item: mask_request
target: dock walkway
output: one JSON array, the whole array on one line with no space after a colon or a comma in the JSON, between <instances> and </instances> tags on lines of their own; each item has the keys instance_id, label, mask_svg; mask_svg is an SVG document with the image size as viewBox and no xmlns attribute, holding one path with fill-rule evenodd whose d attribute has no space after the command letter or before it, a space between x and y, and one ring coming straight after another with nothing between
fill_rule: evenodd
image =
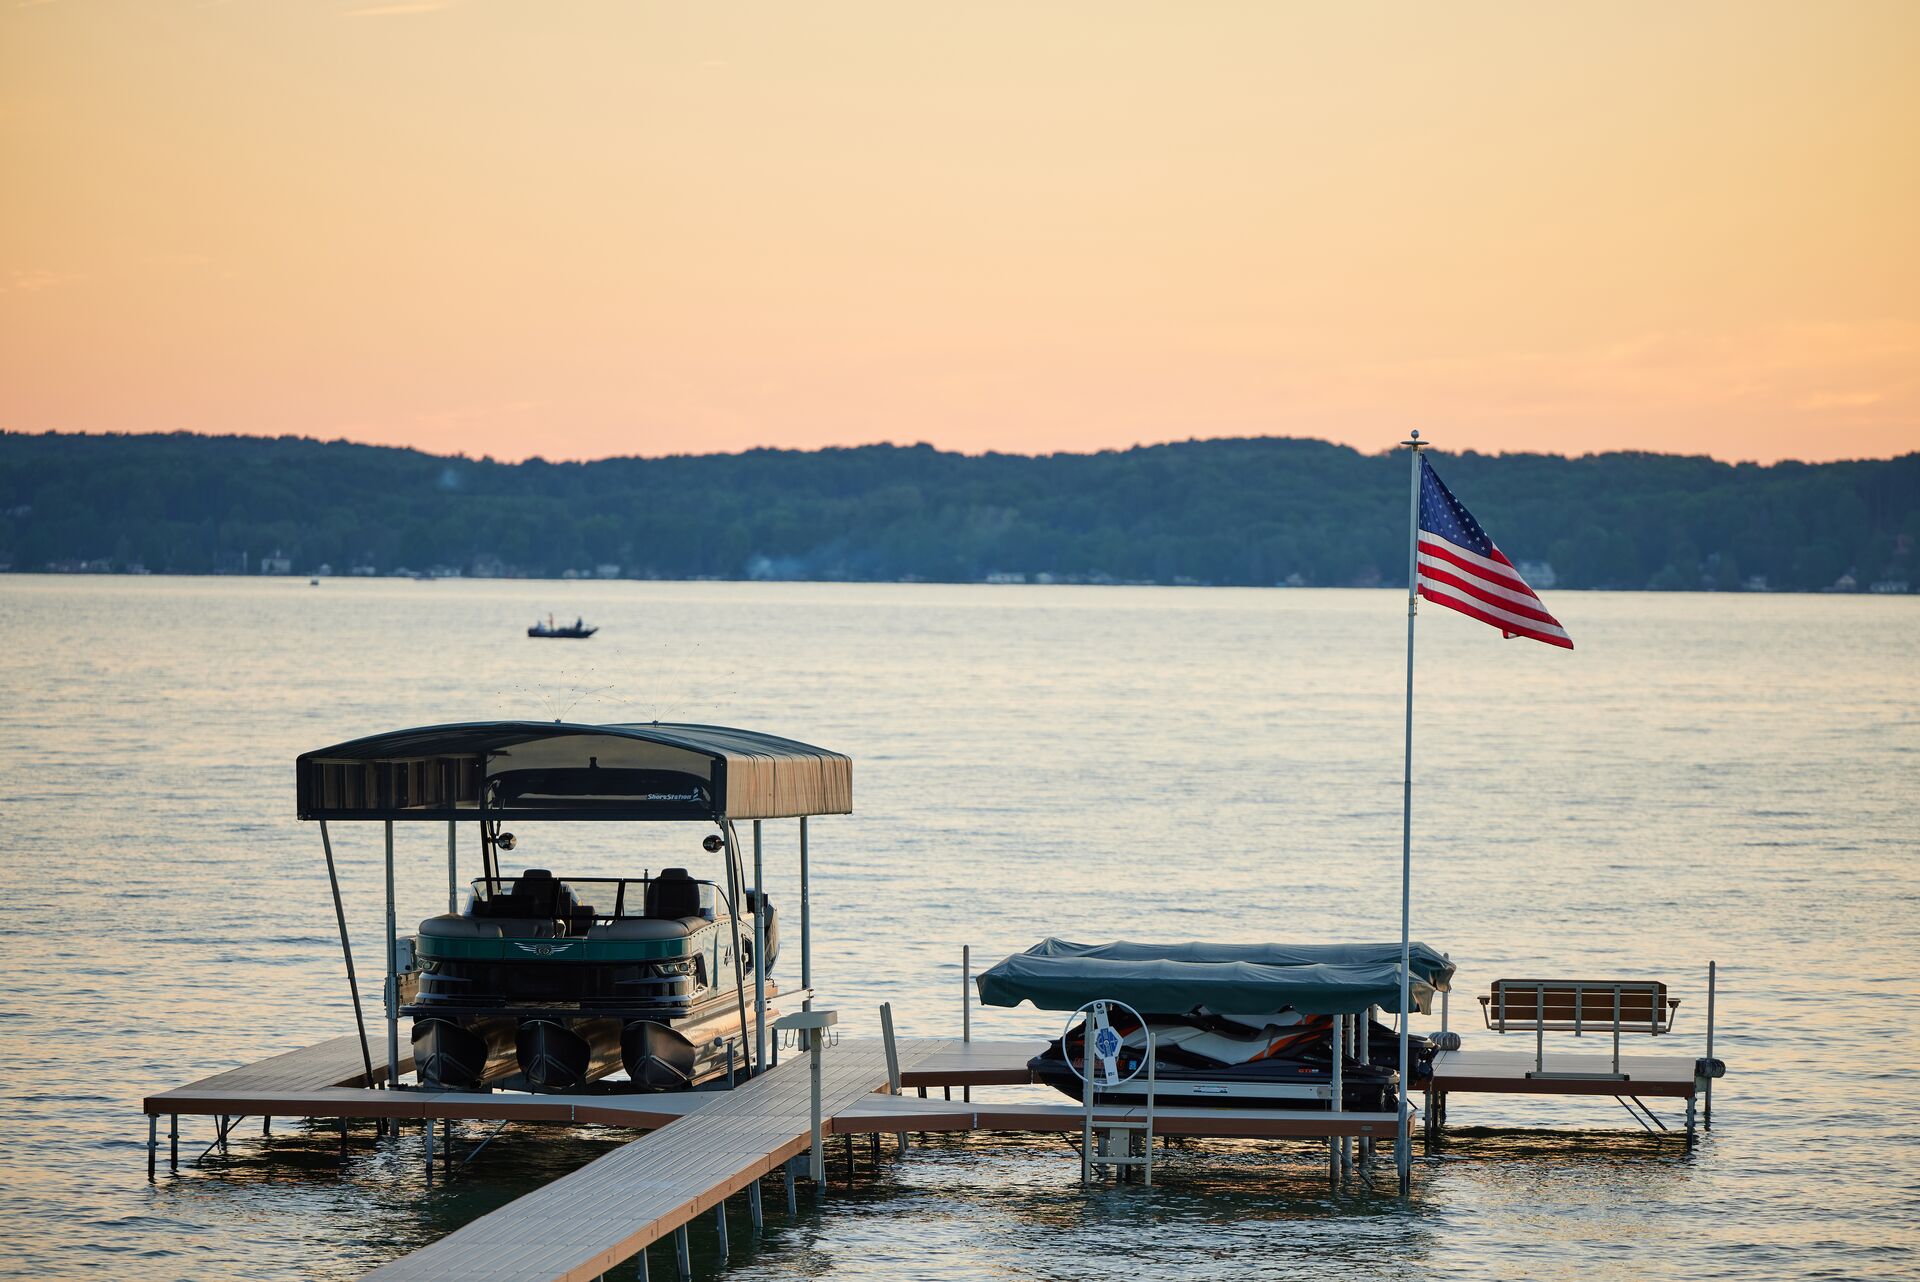
<instances>
[{"instance_id":1,"label":"dock walkway","mask_svg":"<svg viewBox=\"0 0 1920 1282\"><path fill-rule=\"evenodd\" d=\"M685 1116L471 1223L435 1243L367 1274L368 1282L464 1282L479 1278L539 1279L543 1282L588 1282L777 1168L809 1145L811 1092L808 1056L801 1053L731 1091L706 1093ZM888 1078L884 1048L879 1041L846 1042L822 1056L822 1114L830 1118L886 1085ZM905 1042L898 1047L903 1066L945 1048L945 1041Z\"/></svg>"}]
</instances>

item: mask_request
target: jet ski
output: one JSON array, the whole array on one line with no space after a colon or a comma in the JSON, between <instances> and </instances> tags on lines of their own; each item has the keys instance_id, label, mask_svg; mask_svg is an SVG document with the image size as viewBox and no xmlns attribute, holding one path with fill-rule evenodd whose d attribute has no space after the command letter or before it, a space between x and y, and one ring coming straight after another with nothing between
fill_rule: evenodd
<instances>
[{"instance_id":1,"label":"jet ski","mask_svg":"<svg viewBox=\"0 0 1920 1282\"><path fill-rule=\"evenodd\" d=\"M1183 1015L1146 1015L1155 1039L1155 1100L1161 1105L1326 1109L1332 1097L1332 1017L1284 1010L1258 1016L1217 1014L1201 1009ZM1342 1110L1391 1113L1398 1091L1397 1036L1387 1024L1371 1020L1368 1035L1370 1064L1348 1054L1342 1062ZM1085 1066L1083 1022L1052 1042L1028 1064L1036 1079L1078 1100L1082 1097L1082 1081L1074 1070ZM1122 1077L1142 1066L1148 1042L1139 1020L1116 1008L1108 1016L1122 1043L1118 1059ZM1139 1105L1146 1103L1147 1077L1144 1069L1120 1086L1101 1089L1102 1102ZM1413 1035L1408 1041L1412 1084L1416 1090L1429 1074L1434 1048L1428 1038Z\"/></svg>"}]
</instances>

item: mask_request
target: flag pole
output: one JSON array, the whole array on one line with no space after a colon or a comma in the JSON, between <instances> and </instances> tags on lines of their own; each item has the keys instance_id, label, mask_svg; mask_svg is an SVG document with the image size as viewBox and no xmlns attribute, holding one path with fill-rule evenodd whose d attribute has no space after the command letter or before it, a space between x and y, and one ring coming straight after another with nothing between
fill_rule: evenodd
<instances>
[{"instance_id":1,"label":"flag pole","mask_svg":"<svg viewBox=\"0 0 1920 1282\"><path fill-rule=\"evenodd\" d=\"M1410 449L1409 578L1403 793L1402 942L1399 1015L1399 1101L1395 1151L1401 1196L1409 1196L1411 1189L1411 1137L1408 1115L1410 982L1410 877L1413 720L1412 716L1415 620L1417 615L1419 506L1421 494L1421 450L1425 447L1416 428L1403 444Z\"/></svg>"}]
</instances>

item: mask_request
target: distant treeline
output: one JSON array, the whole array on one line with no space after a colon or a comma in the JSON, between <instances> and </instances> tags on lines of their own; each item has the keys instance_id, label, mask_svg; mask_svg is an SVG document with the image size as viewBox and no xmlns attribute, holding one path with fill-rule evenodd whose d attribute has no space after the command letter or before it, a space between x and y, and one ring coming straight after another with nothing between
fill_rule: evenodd
<instances>
[{"instance_id":1,"label":"distant treeline","mask_svg":"<svg viewBox=\"0 0 1920 1282\"><path fill-rule=\"evenodd\" d=\"M1297 438L1212 440L1085 455L971 457L914 445L518 465L300 438L39 435L0 434L0 563L17 570L80 569L190 573L458 571L465 574L976 581L998 576L1098 582L1347 585L1405 584L1406 459ZM1514 560L1549 562L1560 587L1688 589L1894 587L1920 579L1920 452L1885 461L1734 466L1699 457L1625 453L1581 457L1434 455L1439 471Z\"/></svg>"}]
</instances>

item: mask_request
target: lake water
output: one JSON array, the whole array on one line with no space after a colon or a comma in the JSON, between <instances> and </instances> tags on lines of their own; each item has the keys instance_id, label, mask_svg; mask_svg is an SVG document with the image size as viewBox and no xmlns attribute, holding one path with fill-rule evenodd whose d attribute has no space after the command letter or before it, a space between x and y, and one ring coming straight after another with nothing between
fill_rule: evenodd
<instances>
[{"instance_id":1,"label":"lake water","mask_svg":"<svg viewBox=\"0 0 1920 1282\"><path fill-rule=\"evenodd\" d=\"M1044 937L1323 941L1397 938L1404 597L1393 592L1031 587L110 579L0 576L0 849L9 922L0 936L0 1275L352 1279L620 1142L618 1132L509 1129L456 1182L425 1186L416 1131L387 1146L283 1121L266 1144L246 1125L230 1152L146 1182L143 1095L352 1029L317 830L294 819L292 761L300 751L407 724L507 716L706 721L766 729L852 754L857 814L812 825L818 985L855 1035L871 1034L887 1000L904 1035L957 1035L962 945L984 964ZM1766 1278L1914 1276L1920 1179L1914 991L1920 925L1920 599L1560 593L1550 601L1581 648L1561 653L1430 607L1421 613L1415 804L1415 933L1459 964L1454 1020L1471 1048L1492 1046L1470 998L1503 974L1665 978L1683 1000L1672 1053L1698 1054L1707 960L1720 962L1715 1127L1693 1151L1645 1136L1615 1103L1455 1097L1449 1144L1419 1158L1411 1203L1362 1185L1331 1195L1318 1147L1202 1143L1169 1148L1152 1189L1078 1190L1076 1158L1060 1140L935 1139L790 1221L775 1200L757 1242L736 1214L732 1262L719 1270L709 1217L693 1228L698 1276L992 1279L1192 1277ZM692 826L524 828L514 859L584 876L678 863L718 870ZM381 922L378 825L355 825L337 840L362 965L372 969ZM402 921L430 915L444 896L444 830L401 826ZM1028 1009L975 1011L976 1036L1052 1035L1060 1018ZM796 906L793 824L768 825L771 893ZM603 625L591 642L530 642L523 628L548 610ZM212 1122L183 1118L183 1164L206 1146Z\"/></svg>"}]
</instances>

